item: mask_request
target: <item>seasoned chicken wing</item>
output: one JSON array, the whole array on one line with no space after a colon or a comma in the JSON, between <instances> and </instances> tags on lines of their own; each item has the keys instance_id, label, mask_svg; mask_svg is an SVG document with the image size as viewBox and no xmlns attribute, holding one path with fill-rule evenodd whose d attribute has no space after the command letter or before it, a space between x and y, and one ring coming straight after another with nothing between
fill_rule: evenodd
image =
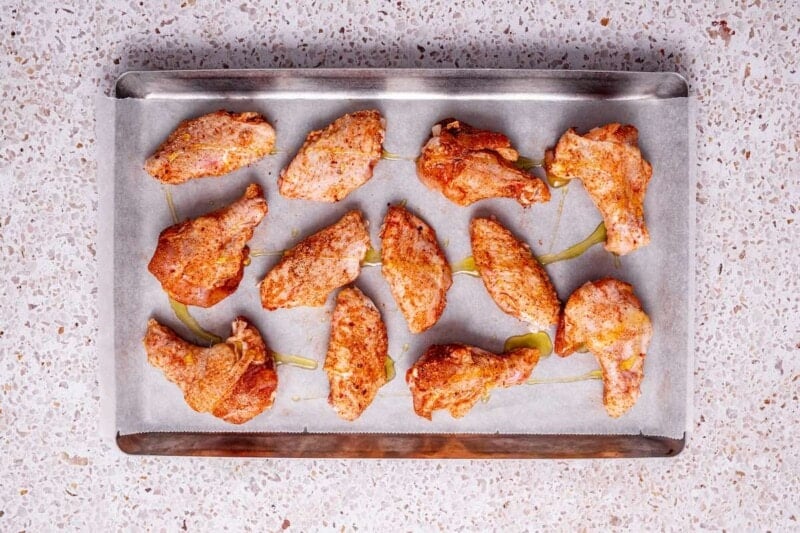
<instances>
[{"instance_id":1,"label":"seasoned chicken wing","mask_svg":"<svg viewBox=\"0 0 800 533\"><path fill-rule=\"evenodd\" d=\"M405 318L412 333L420 333L432 327L438 320L446 307L446 294L452 283L452 274L448 263L437 241L435 231L419 218L413 215L402 206L390 206L386 215L380 232L382 272L397 304Z\"/></svg>"},{"instance_id":2,"label":"seasoned chicken wing","mask_svg":"<svg viewBox=\"0 0 800 533\"><path fill-rule=\"evenodd\" d=\"M579 349L586 348L595 355L601 367L604 385L604 405L609 415L616 418L621 416L633 406L639 397L646 352L652 336L651 322L634 293L632 285L611 278L586 283L572 294L568 300L559 324L555 341L555 352L562 356L567 356Z\"/></svg>"},{"instance_id":3,"label":"seasoned chicken wing","mask_svg":"<svg viewBox=\"0 0 800 533\"><path fill-rule=\"evenodd\" d=\"M539 359L539 351L534 348L517 348L501 355L496 354L474 347L460 344L432 345L407 372L406 380L412 393L415 413L430 420L433 411L446 408L454 418L464 417L478 400L486 396L493 387L508 387L520 384L529 378Z\"/></svg>"},{"instance_id":4,"label":"seasoned chicken wing","mask_svg":"<svg viewBox=\"0 0 800 533\"><path fill-rule=\"evenodd\" d=\"M354 210L344 215L338 222L306 238L285 253L279 262L260 283L260 293L262 306L269 310L302 306L318 307L324 305L329 294L334 290L355 280L361 270L361 262L370 246L370 241L366 223L360 211Z\"/></svg>"},{"instance_id":5,"label":"seasoned chicken wing","mask_svg":"<svg viewBox=\"0 0 800 533\"><path fill-rule=\"evenodd\" d=\"M372 402L380 387L386 383L385 363L388 356L388 341L386 328L374 303L356 287L346 287L339 292L331 322L331 335L324 368L330 382L330 392L328 400L340 417L349 421L356 420Z\"/></svg>"},{"instance_id":6,"label":"seasoned chicken wing","mask_svg":"<svg viewBox=\"0 0 800 533\"><path fill-rule=\"evenodd\" d=\"M648 244L650 240L644 217L643 206L646 190L652 175L652 167L642 156L637 144L638 132L634 126L614 123L593 129L582 137L571 128L561 137L554 149L545 153L545 169L548 174L563 180L579 179L601 213L607 232L605 249L618 255L624 255Z\"/></svg>"},{"instance_id":7,"label":"seasoned chicken wing","mask_svg":"<svg viewBox=\"0 0 800 533\"><path fill-rule=\"evenodd\" d=\"M288 198L328 202L339 201L364 184L372 177L374 167L381 157L385 130L384 120L377 110L363 110L340 117L323 130L310 132L298 153L288 166L281 172L278 183L280 194Z\"/></svg>"},{"instance_id":8,"label":"seasoned chicken wing","mask_svg":"<svg viewBox=\"0 0 800 533\"><path fill-rule=\"evenodd\" d=\"M556 292L544 268L532 254L528 245L518 239L507 229L494 219L486 218L476 218L471 221L470 232L473 256L478 271L488 292L497 305L506 313L541 329L557 324L560 310L560 303Z\"/></svg>"},{"instance_id":9,"label":"seasoned chicken wing","mask_svg":"<svg viewBox=\"0 0 800 533\"><path fill-rule=\"evenodd\" d=\"M432 136L424 147L417 161L417 172L420 179L427 187L438 191L454 203L465 206L483 199L501 197L513 198L523 206L550 201L550 190L540 179L514 165L520 155L511 146L510 140L503 134L474 128L455 119L446 119L432 127Z\"/></svg>"},{"instance_id":10,"label":"seasoned chicken wing","mask_svg":"<svg viewBox=\"0 0 800 533\"><path fill-rule=\"evenodd\" d=\"M217 176L221 176L257 161L267 155L273 150L275 142L275 131L264 117L254 112L248 112L237 114L221 110L197 118L184 121L169 135L167 139L145 163L145 170L161 182L173 184L180 184L195 178Z\"/></svg>"},{"instance_id":11,"label":"seasoned chicken wing","mask_svg":"<svg viewBox=\"0 0 800 533\"><path fill-rule=\"evenodd\" d=\"M249 249L245 244L252 236L255 228L269 211L261 187L256 184L250 184L240 199L228 206L200 217L170 226L161 232L155 252L148 266L149 271L156 277L171 298L187 305L206 307L212 306L231 294L236 290L243 276L245 262L249 255Z\"/></svg>"},{"instance_id":12,"label":"seasoned chicken wing","mask_svg":"<svg viewBox=\"0 0 800 533\"><path fill-rule=\"evenodd\" d=\"M162 371L167 379L180 387L189 406L199 412L207 412L230 423L239 424L246 422L272 406L278 383L278 379L273 358L257 329L243 317L239 317L232 323L232 334L226 341L207 348L195 345L183 340L172 330L153 319L149 320L144 342L149 363Z\"/></svg>"}]
</instances>

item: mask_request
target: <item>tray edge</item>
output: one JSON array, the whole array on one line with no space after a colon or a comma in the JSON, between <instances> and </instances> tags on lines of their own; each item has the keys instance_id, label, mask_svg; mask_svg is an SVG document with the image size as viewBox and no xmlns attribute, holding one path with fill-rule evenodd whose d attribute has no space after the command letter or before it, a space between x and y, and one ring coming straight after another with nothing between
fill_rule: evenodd
<instances>
[{"instance_id":1,"label":"tray edge","mask_svg":"<svg viewBox=\"0 0 800 533\"><path fill-rule=\"evenodd\" d=\"M509 435L457 434L429 434L253 433L149 432L123 435L117 433L116 442L121 451L130 455L290 458L353 458L376 459L400 458L449 459L568 459L591 458L638 458L675 457L683 451L686 441L686 435L679 439L646 435L535 435L513 434Z\"/></svg>"},{"instance_id":2,"label":"tray edge","mask_svg":"<svg viewBox=\"0 0 800 533\"><path fill-rule=\"evenodd\" d=\"M115 79L113 91L114 98L148 98L147 82L157 77L179 79L206 78L218 79L254 77L260 75L283 76L296 76L301 75L308 78L380 76L384 77L402 75L409 77L451 77L455 78L488 77L520 78L525 76L538 78L549 77L561 80L581 80L594 77L598 82L604 78L615 78L619 81L648 77L663 77L653 97L657 99L687 97L689 93L689 85L687 80L682 74L672 71L649 71L583 70L475 68L469 69L447 68L325 68L273 68L227 69L132 70L123 73Z\"/></svg>"}]
</instances>

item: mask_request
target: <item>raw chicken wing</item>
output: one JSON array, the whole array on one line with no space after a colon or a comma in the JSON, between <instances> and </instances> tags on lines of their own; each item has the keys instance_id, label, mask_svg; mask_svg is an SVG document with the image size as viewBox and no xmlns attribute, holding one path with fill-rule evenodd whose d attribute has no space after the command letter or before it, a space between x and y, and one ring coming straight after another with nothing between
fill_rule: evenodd
<instances>
[{"instance_id":1,"label":"raw chicken wing","mask_svg":"<svg viewBox=\"0 0 800 533\"><path fill-rule=\"evenodd\" d=\"M446 307L446 294L452 283L451 269L437 241L435 231L419 218L413 215L402 206L390 206L381 229L381 249L382 271L397 304L405 318L412 333L420 333L432 327L438 320Z\"/></svg>"},{"instance_id":2,"label":"raw chicken wing","mask_svg":"<svg viewBox=\"0 0 800 533\"><path fill-rule=\"evenodd\" d=\"M568 300L559 324L555 341L555 352L561 356L568 356L576 350L586 348L595 355L601 367L604 385L604 405L609 415L616 418L621 416L633 406L640 395L640 385L643 378L643 369L646 352L652 336L651 322L634 293L632 285L611 278L586 283L572 294Z\"/></svg>"},{"instance_id":3,"label":"raw chicken wing","mask_svg":"<svg viewBox=\"0 0 800 533\"><path fill-rule=\"evenodd\" d=\"M377 110L365 110L342 116L323 130L311 132L298 153L288 166L282 171L278 182L280 194L288 198L328 202L337 202L365 183L372 177L374 167L381 156L385 130L384 121Z\"/></svg>"},{"instance_id":4,"label":"raw chicken wing","mask_svg":"<svg viewBox=\"0 0 800 533\"><path fill-rule=\"evenodd\" d=\"M605 224L607 235L605 249L618 255L624 255L648 244L650 240L644 217L643 206L646 190L652 175L652 167L642 156L637 144L638 132L634 126L612 123L592 130L583 136L577 134L574 129L569 129L561 138L554 149L546 152L545 165L547 173L555 178L566 180L579 179L601 213Z\"/></svg>"},{"instance_id":5,"label":"raw chicken wing","mask_svg":"<svg viewBox=\"0 0 800 533\"><path fill-rule=\"evenodd\" d=\"M417 163L417 172L421 181L430 188L438 191L454 203L465 206L483 199L500 197L513 198L523 206L550 201L550 190L540 179L518 168L514 163L520 156L511 146L510 140L503 134L474 128L455 119L446 119L432 127L432 136L423 148Z\"/></svg>"},{"instance_id":6,"label":"raw chicken wing","mask_svg":"<svg viewBox=\"0 0 800 533\"><path fill-rule=\"evenodd\" d=\"M518 239L507 229L494 219L486 218L475 218L470 225L470 229L473 257L479 273L489 294L495 302L505 313L527 322L538 329L545 329L558 323L560 304L557 294L544 268L532 254L528 245Z\"/></svg>"},{"instance_id":7,"label":"raw chicken wing","mask_svg":"<svg viewBox=\"0 0 800 533\"><path fill-rule=\"evenodd\" d=\"M486 396L495 387L508 387L520 384L528 379L539 359L539 351L534 348L518 348L499 355L475 347L459 344L447 344L430 346L416 363L407 371L406 380L412 393L415 413L430 420L433 411L446 408L454 418L464 417L478 400Z\"/></svg>"},{"instance_id":8,"label":"raw chicken wing","mask_svg":"<svg viewBox=\"0 0 800 533\"><path fill-rule=\"evenodd\" d=\"M246 422L272 406L278 382L274 361L259 332L244 317L239 317L232 323L232 334L225 342L206 348L184 341L172 330L153 319L149 320L144 343L149 363L162 371L167 379L180 387L189 406L199 412L208 412L230 423L239 424Z\"/></svg>"},{"instance_id":9,"label":"raw chicken wing","mask_svg":"<svg viewBox=\"0 0 800 533\"><path fill-rule=\"evenodd\" d=\"M256 161L267 155L273 150L275 142L275 131L262 115L254 112L248 112L237 114L222 110L196 118L184 121L169 135L167 139L145 163L145 170L161 182L173 184L180 184L195 178L224 175Z\"/></svg>"},{"instance_id":10,"label":"raw chicken wing","mask_svg":"<svg viewBox=\"0 0 800 533\"><path fill-rule=\"evenodd\" d=\"M156 277L171 298L187 305L206 307L212 306L231 294L236 290L243 276L245 262L249 255L249 249L246 243L252 236L255 228L266 215L268 208L261 187L256 184L250 184L240 199L228 206L208 214L169 227L161 232L155 252L148 266L149 271Z\"/></svg>"},{"instance_id":11,"label":"raw chicken wing","mask_svg":"<svg viewBox=\"0 0 800 533\"><path fill-rule=\"evenodd\" d=\"M328 400L340 417L349 421L356 420L372 402L380 387L386 383L385 363L388 356L388 341L386 328L374 303L356 287L348 287L341 290L337 297L331 323L331 335L324 367L330 383L330 392Z\"/></svg>"},{"instance_id":12,"label":"raw chicken wing","mask_svg":"<svg viewBox=\"0 0 800 533\"><path fill-rule=\"evenodd\" d=\"M338 222L308 237L284 253L278 264L272 268L260 284L260 293L262 306L269 310L302 306L320 307L324 305L328 296L332 291L353 281L360 274L361 262L370 246L370 241L366 223L360 211L354 210L344 215Z\"/></svg>"}]
</instances>

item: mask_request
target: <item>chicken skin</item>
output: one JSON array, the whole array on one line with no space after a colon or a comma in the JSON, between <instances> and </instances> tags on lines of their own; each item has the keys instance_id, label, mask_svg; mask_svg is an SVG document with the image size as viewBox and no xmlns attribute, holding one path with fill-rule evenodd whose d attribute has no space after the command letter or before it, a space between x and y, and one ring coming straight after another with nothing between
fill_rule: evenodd
<instances>
[{"instance_id":1,"label":"chicken skin","mask_svg":"<svg viewBox=\"0 0 800 533\"><path fill-rule=\"evenodd\" d=\"M386 215L380 232L382 272L389 286L390 290L412 333L420 333L430 328L438 321L446 306L446 294L452 283L452 275L450 267L437 241L435 231L423 221L401 206L390 206Z\"/></svg>"},{"instance_id":2,"label":"chicken skin","mask_svg":"<svg viewBox=\"0 0 800 533\"><path fill-rule=\"evenodd\" d=\"M273 358L257 329L241 316L232 323L232 334L226 341L207 348L195 345L183 340L172 330L153 319L149 320L144 342L149 363L163 372L167 379L180 387L189 406L196 411L209 413L230 423L239 424L246 422L272 406L277 388L278 379Z\"/></svg>"},{"instance_id":3,"label":"chicken skin","mask_svg":"<svg viewBox=\"0 0 800 533\"><path fill-rule=\"evenodd\" d=\"M372 402L381 386L386 383L385 363L388 356L388 341L386 328L374 303L356 287L346 287L339 292L331 322L331 335L324 366L330 385L329 403L341 418L350 421L357 419Z\"/></svg>"},{"instance_id":4,"label":"chicken skin","mask_svg":"<svg viewBox=\"0 0 800 533\"><path fill-rule=\"evenodd\" d=\"M652 325L635 294L631 285L612 278L607 278L586 283L572 294L568 300L559 324L555 341L555 351L563 358L584 347L595 355L601 367L604 385L603 401L607 412L611 417L618 418L630 409L639 398L645 357L652 335Z\"/></svg>"},{"instance_id":5,"label":"chicken skin","mask_svg":"<svg viewBox=\"0 0 800 533\"><path fill-rule=\"evenodd\" d=\"M273 150L275 143L275 131L264 117L254 112L247 112L238 114L222 110L196 118L184 121L169 135L167 139L145 163L145 170L161 182L171 184L180 184L195 178L221 176L253 163L267 155Z\"/></svg>"},{"instance_id":6,"label":"chicken skin","mask_svg":"<svg viewBox=\"0 0 800 533\"><path fill-rule=\"evenodd\" d=\"M339 201L364 184L372 177L374 167L381 157L386 124L377 110L363 110L340 117L323 130L310 132L298 153L288 166L281 172L278 183L280 194L288 198L327 202Z\"/></svg>"},{"instance_id":7,"label":"chicken skin","mask_svg":"<svg viewBox=\"0 0 800 533\"><path fill-rule=\"evenodd\" d=\"M415 414L430 420L433 411L446 408L454 418L460 418L467 414L477 401L488 394L495 387L508 387L524 383L530 376L539 359L539 351L534 348L518 348L499 355L478 348L460 344L432 345L407 372L406 379L412 394Z\"/></svg>"},{"instance_id":8,"label":"chicken skin","mask_svg":"<svg viewBox=\"0 0 800 533\"><path fill-rule=\"evenodd\" d=\"M260 283L260 293L262 306L269 310L302 306L319 307L324 305L329 294L336 289L354 281L360 272L361 262L370 246L370 241L366 223L360 211L354 210L344 215L338 222L308 237L283 254L282 258Z\"/></svg>"},{"instance_id":9,"label":"chicken skin","mask_svg":"<svg viewBox=\"0 0 800 533\"><path fill-rule=\"evenodd\" d=\"M544 268L532 254L528 245L518 239L507 229L494 219L486 218L476 218L471 221L470 234L474 261L485 287L494 301L505 313L526 322L539 329L545 329L558 323L560 304L557 294Z\"/></svg>"},{"instance_id":10,"label":"chicken skin","mask_svg":"<svg viewBox=\"0 0 800 533\"><path fill-rule=\"evenodd\" d=\"M432 136L424 147L417 161L417 172L420 179L426 186L441 193L451 201L461 206L466 206L483 199L501 197L512 198L525 207L535 203L550 201L550 190L540 179L518 168L514 163L519 157L518 152L511 147L510 141L504 134L478 129L455 119L446 119L432 127Z\"/></svg>"},{"instance_id":11,"label":"chicken skin","mask_svg":"<svg viewBox=\"0 0 800 533\"><path fill-rule=\"evenodd\" d=\"M561 137L554 149L545 153L545 168L548 175L564 180L579 179L603 217L607 233L605 249L620 256L624 255L649 244L650 238L644 216L643 205L647 187L652 175L652 166L642 156L637 144L638 132L634 126L614 123L593 129L582 137L571 128Z\"/></svg>"},{"instance_id":12,"label":"chicken skin","mask_svg":"<svg viewBox=\"0 0 800 533\"><path fill-rule=\"evenodd\" d=\"M252 236L255 228L267 213L268 207L260 185L250 184L240 199L228 206L200 217L170 226L161 232L155 252L148 266L149 271L156 277L171 298L186 305L211 307L234 292L242 279L245 263L249 255L249 249L246 243Z\"/></svg>"}]
</instances>

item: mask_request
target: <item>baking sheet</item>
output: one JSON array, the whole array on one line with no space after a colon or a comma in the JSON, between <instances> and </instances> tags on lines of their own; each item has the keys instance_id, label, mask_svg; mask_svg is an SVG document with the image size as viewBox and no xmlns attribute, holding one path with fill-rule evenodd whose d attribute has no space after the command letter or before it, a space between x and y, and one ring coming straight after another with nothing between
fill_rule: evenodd
<instances>
[{"instance_id":1,"label":"baking sheet","mask_svg":"<svg viewBox=\"0 0 800 533\"><path fill-rule=\"evenodd\" d=\"M555 94L536 97L494 97L491 93L454 97L442 92L393 93L389 82L384 90L363 95L346 93L334 98L324 87L301 93L264 91L247 96L210 94L193 97L108 100L101 106L109 115L105 136L116 140L99 154L101 179L113 181L113 229L100 247L113 250L113 271L108 285L114 310L101 314L101 329L113 335L113 350L102 354L114 374L105 390L115 398L108 427L121 434L175 431L465 433L538 434L642 434L679 438L686 432L690 317L690 232L688 106L685 97L609 100L565 98ZM277 261L277 256L254 257L237 292L211 309L192 308L192 313L205 328L226 337L233 317L242 314L254 321L273 350L313 358L320 363L316 372L281 365L275 407L242 426L234 426L188 408L179 389L148 364L141 342L148 318L155 317L191 340L193 335L174 317L164 293L146 268L160 231L172 223L163 186L144 172L142 164L180 121L219 109L262 112L277 130L277 154L225 177L201 179L171 189L180 218L197 216L235 200L252 181L263 185L270 210L249 244L253 250L279 251L340 218L348 209L361 208L369 222L373 245L379 247L378 231L388 203L401 201L435 228L451 264L470 255L468 223L475 216L494 215L539 254L561 250L589 235L602 219L577 181L564 190L554 190L552 202L524 209L510 199L487 200L463 209L418 182L412 161L380 161L370 182L336 205L283 199L277 192L277 173L293 156L310 130L322 128L343 113L377 107L388 120L385 150L414 158L429 135L431 125L445 117L456 117L475 126L505 132L523 156L539 158L569 126L582 132L610 121L632 123L640 130L640 147L655 169L644 206L653 244L616 262L599 244L578 258L546 267L563 302L583 282L609 275L632 283L655 326L639 402L625 416L614 421L604 413L601 381L521 386L496 390L461 420L438 411L431 422L414 415L404 373L430 343L463 342L499 352L508 336L526 333L527 325L500 312L476 277L455 276L444 315L434 329L411 336L377 267L364 268L356 284L377 303L387 325L390 351L398 376L384 387L359 421L340 420L327 404L327 379L322 371L334 294L325 307L270 311L261 309L256 284ZM544 358L534 370L533 378L573 376L598 368L592 354Z\"/></svg>"}]
</instances>

